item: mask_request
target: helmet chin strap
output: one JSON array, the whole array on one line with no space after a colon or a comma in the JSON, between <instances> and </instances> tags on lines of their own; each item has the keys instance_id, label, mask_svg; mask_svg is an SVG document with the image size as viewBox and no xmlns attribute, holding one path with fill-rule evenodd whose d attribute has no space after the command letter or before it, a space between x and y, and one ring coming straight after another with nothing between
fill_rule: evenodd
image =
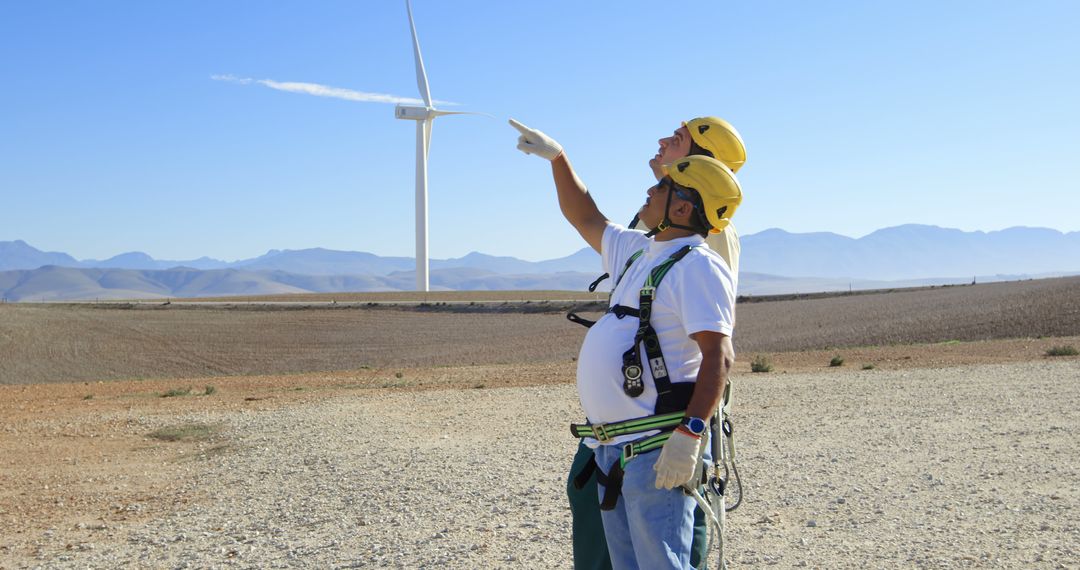
<instances>
[{"instance_id":1,"label":"helmet chin strap","mask_svg":"<svg viewBox=\"0 0 1080 570\"><path fill-rule=\"evenodd\" d=\"M669 218L669 210L674 192L670 188L667 193L664 216L662 220L657 226L646 233L646 237L653 237L669 228L674 228L683 229L697 233L694 228L683 225L676 224Z\"/></svg>"}]
</instances>

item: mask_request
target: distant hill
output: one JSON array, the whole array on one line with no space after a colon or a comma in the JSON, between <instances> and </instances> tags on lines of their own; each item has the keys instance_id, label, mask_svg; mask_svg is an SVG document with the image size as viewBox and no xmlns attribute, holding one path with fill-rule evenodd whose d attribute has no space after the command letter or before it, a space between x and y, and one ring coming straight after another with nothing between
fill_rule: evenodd
<instances>
[{"instance_id":1,"label":"distant hill","mask_svg":"<svg viewBox=\"0 0 1080 570\"><path fill-rule=\"evenodd\" d=\"M1080 273L1080 232L1063 233L1052 229L1019 227L993 232L969 232L924 225L906 225L883 229L857 239L826 232L795 234L776 228L742 237L740 295L761 295L859 289L904 287L978 281L989 281ZM414 287L414 259L407 257L383 257L369 253L322 249L272 250L259 257L230 262L205 257L181 261L156 260L142 252L129 252L104 260L77 260L64 253L39 251L23 241L0 242L0 295L9 300L54 300L258 295L297 292L346 292L410 290ZM431 260L431 284L434 289L471 290L583 290L600 272L600 256L587 246L569 256L536 262L472 252L460 258Z\"/></svg>"},{"instance_id":2,"label":"distant hill","mask_svg":"<svg viewBox=\"0 0 1080 570\"><path fill-rule=\"evenodd\" d=\"M67 254L55 252L44 252L36 249L21 240L13 241L0 241L0 271L19 269L32 269L46 265L56 265L72 267L78 266L79 262Z\"/></svg>"},{"instance_id":3,"label":"distant hill","mask_svg":"<svg viewBox=\"0 0 1080 570\"><path fill-rule=\"evenodd\" d=\"M741 271L804 278L883 280L954 278L1000 274L1023 275L1080 272L1080 232L1063 233L1052 229L1016 227L994 232L968 231L913 224L882 229L858 239L827 232L797 234L774 228L742 237ZM272 250L259 257L229 262L204 257L193 260L156 260L142 252L129 252L104 260L77 260L65 253L40 251L22 241L0 242L0 271L34 269L47 265L67 267L153 270L186 267L197 269L240 269L250 271L278 271L306 275L350 275L387 276L398 272L415 270L413 257L384 257L369 253L316 248L300 250ZM430 260L432 270L460 268L480 269L503 275L599 272L599 256L589 248L583 248L569 256L537 262L473 252L459 258Z\"/></svg>"},{"instance_id":4,"label":"distant hill","mask_svg":"<svg viewBox=\"0 0 1080 570\"><path fill-rule=\"evenodd\" d=\"M161 270L182 267L197 269L241 269L251 271L279 271L307 275L357 275L388 276L394 273L415 270L415 259L410 257L384 257L369 253L314 248L301 250L271 250L259 257L230 262L204 257L193 260L157 260L142 252L128 252L103 260L78 260L66 254L40 251L22 241L0 242L0 270L30 270L49 265L73 268L103 268L149 270ZM594 272L600 269L600 256L590 248L586 247L571 255L561 258L537 262L532 262L505 256L493 256L476 252L469 253L465 257L430 261L431 269L473 268L504 274L552 273L571 271Z\"/></svg>"},{"instance_id":5,"label":"distant hill","mask_svg":"<svg viewBox=\"0 0 1080 570\"><path fill-rule=\"evenodd\" d=\"M250 271L235 269L200 270L182 267L165 270L132 270L46 266L38 269L0 272L0 299L9 302L57 302L89 300L152 299L271 295L312 293L411 291L415 284L415 272L397 272L387 276L353 275L302 275L279 271ZM561 290L566 291L584 291L596 274L580 272L536 273L506 275L475 268L432 269L430 276L432 290L487 291ZM794 278L744 272L740 277L739 294L744 297L796 293L914 287L971 282L969 278L962 280L944 278L936 279L885 281L826 278ZM979 282L1018 280L1029 276L987 276L978 278ZM606 292L610 279L598 289Z\"/></svg>"},{"instance_id":6,"label":"distant hill","mask_svg":"<svg viewBox=\"0 0 1080 570\"><path fill-rule=\"evenodd\" d=\"M905 225L879 230L857 239L830 233L793 234L777 228L741 237L742 257L740 271L804 277L873 279L879 280L917 279L1002 274L1037 274L1080 271L1080 232L1063 233L1051 229L1018 227L992 232L970 232L923 225Z\"/></svg>"},{"instance_id":7,"label":"distant hill","mask_svg":"<svg viewBox=\"0 0 1080 570\"><path fill-rule=\"evenodd\" d=\"M157 260L142 252L127 252L102 261L94 260L85 260L78 262L77 267L112 268L123 269L167 269L177 267L187 267L197 269L217 269L229 267L230 263L206 257L202 257L198 259L181 261ZM56 263L55 265L67 265Z\"/></svg>"},{"instance_id":8,"label":"distant hill","mask_svg":"<svg viewBox=\"0 0 1080 570\"><path fill-rule=\"evenodd\" d=\"M9 302L59 302L81 300L158 299L180 297L205 297L267 295L306 293L398 291L412 290L415 284L415 272L399 272L386 276L346 275L302 275L279 271L250 271L234 269L200 270L189 268L176 268L165 270L131 270L46 266L37 269L0 272L0 298ZM501 275L486 270L469 268L431 270L430 277L432 290L583 290L596 277L592 274L568 272L548 274Z\"/></svg>"},{"instance_id":9,"label":"distant hill","mask_svg":"<svg viewBox=\"0 0 1080 570\"><path fill-rule=\"evenodd\" d=\"M415 269L415 263L412 258L400 257L381 257L370 253L329 250L321 248L300 250L272 250L266 254L257 258L235 262L231 267L249 270L275 270L308 275L387 275L396 271Z\"/></svg>"}]
</instances>

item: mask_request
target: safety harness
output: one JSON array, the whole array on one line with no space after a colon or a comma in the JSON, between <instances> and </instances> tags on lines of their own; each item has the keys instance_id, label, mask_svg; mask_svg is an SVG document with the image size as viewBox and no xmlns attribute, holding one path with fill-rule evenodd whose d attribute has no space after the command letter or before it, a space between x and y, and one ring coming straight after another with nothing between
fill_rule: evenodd
<instances>
[{"instance_id":1,"label":"safety harness","mask_svg":"<svg viewBox=\"0 0 1080 570\"><path fill-rule=\"evenodd\" d=\"M624 379L623 390L629 397L639 397L644 391L640 345L644 347L657 392L657 402L652 416L604 424L571 424L571 432L576 438L590 437L605 445L619 436L658 430L657 434L623 445L619 459L606 473L599 469L594 455L573 478L573 485L580 491L594 474L606 490L600 504L600 510L613 510L621 493L625 465L637 456L660 449L682 421L693 392L694 382L671 383L656 332L650 321L652 305L656 289L672 266L688 254L693 246L685 245L651 270L639 292L638 309L611 303L616 289L631 266L645 251L638 250L629 258L612 287L607 311L620 319L635 315L639 320L633 346L624 353L622 368ZM720 410L710 418L712 453L714 464L711 476L705 464L695 483L683 486L684 492L693 497L711 522L708 547L718 538L721 570L726 568L723 553L723 529L726 512L734 510L742 503L742 486L735 463L733 427L729 417L731 386L730 381L726 387ZM735 476L737 499L729 508L725 504L725 493L731 476ZM572 311L566 315L569 320L587 327L593 326L596 322L583 318ZM599 283L609 276L605 273L588 287L593 292Z\"/></svg>"},{"instance_id":2,"label":"safety harness","mask_svg":"<svg viewBox=\"0 0 1080 570\"><path fill-rule=\"evenodd\" d=\"M650 321L652 305L657 287L672 267L692 250L693 245L684 245L663 262L652 268L639 292L639 306L635 308L609 302L608 312L621 319L627 316L636 316L639 321L633 344L622 356L623 390L628 396L637 398L645 391L640 347L643 346L657 392L657 398L653 416L608 424L571 424L571 432L577 437L592 437L605 444L618 436L660 430L658 434L623 446L619 461L606 473L598 470L594 459L586 464L582 472L575 476L575 484L582 488L595 471L599 482L605 486L605 496L601 503L601 510L613 510L621 491L623 468L635 456L661 448L682 419L693 392L694 382L672 383L662 353L658 336ZM612 289L612 296L628 270L645 250L639 250L629 258ZM579 317L571 312L567 317L588 327L595 324Z\"/></svg>"}]
</instances>

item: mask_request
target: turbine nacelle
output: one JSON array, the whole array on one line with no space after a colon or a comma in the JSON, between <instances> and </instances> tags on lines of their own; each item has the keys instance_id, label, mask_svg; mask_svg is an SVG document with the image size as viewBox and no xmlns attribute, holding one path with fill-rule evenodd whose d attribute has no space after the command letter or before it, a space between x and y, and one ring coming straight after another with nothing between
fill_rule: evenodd
<instances>
[{"instance_id":1,"label":"turbine nacelle","mask_svg":"<svg viewBox=\"0 0 1080 570\"><path fill-rule=\"evenodd\" d=\"M395 117L398 119L419 121L428 119L438 115L435 109L429 107L421 106L398 104L395 109Z\"/></svg>"},{"instance_id":2,"label":"turbine nacelle","mask_svg":"<svg viewBox=\"0 0 1080 570\"><path fill-rule=\"evenodd\" d=\"M444 111L429 107L397 104L395 111L395 117L399 119L421 121L441 116L469 114L474 115L483 115L483 113L466 112L458 111Z\"/></svg>"}]
</instances>

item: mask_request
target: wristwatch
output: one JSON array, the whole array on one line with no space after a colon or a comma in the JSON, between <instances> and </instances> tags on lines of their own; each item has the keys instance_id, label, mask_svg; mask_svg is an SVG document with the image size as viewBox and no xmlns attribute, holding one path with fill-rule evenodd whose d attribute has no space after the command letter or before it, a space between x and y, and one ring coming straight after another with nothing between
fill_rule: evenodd
<instances>
[{"instance_id":1,"label":"wristwatch","mask_svg":"<svg viewBox=\"0 0 1080 570\"><path fill-rule=\"evenodd\" d=\"M702 436L705 432L707 428L707 424L703 419L696 417L689 416L683 418L681 424L686 430L697 436Z\"/></svg>"}]
</instances>

